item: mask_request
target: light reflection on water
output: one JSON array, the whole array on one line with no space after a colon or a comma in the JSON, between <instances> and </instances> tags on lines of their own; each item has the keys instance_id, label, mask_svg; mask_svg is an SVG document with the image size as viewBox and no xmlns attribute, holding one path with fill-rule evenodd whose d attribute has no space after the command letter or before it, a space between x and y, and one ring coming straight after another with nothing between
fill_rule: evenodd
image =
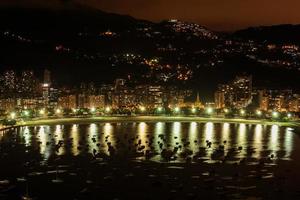
<instances>
[{"instance_id":1,"label":"light reflection on water","mask_svg":"<svg viewBox=\"0 0 300 200\"><path fill-rule=\"evenodd\" d=\"M291 159L294 149L296 140L299 143L299 139L294 133L292 128L284 127L280 127L276 125L268 126L259 125L236 124L222 123L224 124L215 124L211 122L203 123L192 122L188 123L177 122L169 123L162 122L152 123L140 122L138 123L105 123L81 125L76 124L72 125L40 126L32 128L24 127L19 129L19 134L24 145L38 147L41 155L46 160L52 155L61 155L70 154L76 156L84 152L84 148L89 153L101 151L108 152L108 142L116 148L116 141L124 138L124 134L128 134L132 139L138 136L137 141L141 139L141 144L146 146L145 150L150 149L149 142L152 137L151 147L160 153L161 149L158 143L164 143L164 147L171 149L179 145L183 146L182 150L189 148L195 153L199 151L199 147L206 147L206 157L209 157L220 145L224 145L226 151L232 148L242 147L238 158L249 156L253 158L258 159L269 156L271 154L278 158L287 159ZM206 140L212 142L212 147L208 149ZM249 149L253 149L253 153L249 155ZM60 141L64 144L57 148ZM1 141L7 136L3 136ZM184 145L188 141L189 145ZM164 136L163 138L158 136Z\"/></svg>"}]
</instances>

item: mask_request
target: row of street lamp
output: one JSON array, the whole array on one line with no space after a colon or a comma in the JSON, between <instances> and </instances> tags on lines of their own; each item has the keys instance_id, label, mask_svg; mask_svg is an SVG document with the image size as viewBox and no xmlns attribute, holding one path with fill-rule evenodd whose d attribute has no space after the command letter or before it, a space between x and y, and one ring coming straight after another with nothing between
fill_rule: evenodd
<instances>
[{"instance_id":1,"label":"row of street lamp","mask_svg":"<svg viewBox=\"0 0 300 200\"><path fill-rule=\"evenodd\" d=\"M208 107L205 109L205 113L209 115L212 115L215 111L212 107ZM280 117L281 113L280 113L277 111L273 111L271 114L272 118L276 119ZM29 110L26 110L22 111L21 115L25 117L29 117L30 116L30 112ZM141 106L140 105L139 110L141 113L145 113L147 112L147 108L145 106ZM239 112L240 116L245 116L247 115L247 111L243 109L242 108ZM173 110L173 112L179 114L181 111L180 107L174 107ZM260 110L256 110L255 114L257 115L255 116L261 117L263 114L264 113ZM38 112L40 116L44 116L46 113L46 109L42 109ZM14 120L17 116L16 112L11 112L10 114L10 118ZM63 113L63 110L62 110L58 108L58 109L55 110L55 114L59 115ZM90 108L90 113L92 114L96 113L97 109L95 107L91 107L93 108ZM112 109L109 107L107 107L104 109L105 113L111 113ZM164 109L162 108L164 107L157 107L156 110L158 113L162 113ZM196 114L198 110L194 107L193 107L190 109L191 113ZM222 110L224 114L229 114L231 111L227 108L226 108ZM292 118L292 114L291 113L287 113L287 118ZM80 110L78 109L72 109L73 113L76 113Z\"/></svg>"}]
</instances>

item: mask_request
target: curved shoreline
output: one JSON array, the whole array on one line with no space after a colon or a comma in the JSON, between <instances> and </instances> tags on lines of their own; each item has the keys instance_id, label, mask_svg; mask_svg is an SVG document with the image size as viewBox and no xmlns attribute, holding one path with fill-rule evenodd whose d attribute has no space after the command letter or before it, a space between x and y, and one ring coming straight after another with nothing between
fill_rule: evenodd
<instances>
[{"instance_id":1,"label":"curved shoreline","mask_svg":"<svg viewBox=\"0 0 300 200\"><path fill-rule=\"evenodd\" d=\"M281 122L265 120L245 119L238 119L216 118L193 117L159 116L114 116L110 117L106 116L104 117L99 117L77 118L64 118L42 119L34 119L36 120L22 122L17 124L17 126L31 126L44 125L67 124L81 124L101 122L159 122L204 122L225 123L238 123L251 124L274 125L283 126L300 127L300 123L296 121L290 122Z\"/></svg>"}]
</instances>

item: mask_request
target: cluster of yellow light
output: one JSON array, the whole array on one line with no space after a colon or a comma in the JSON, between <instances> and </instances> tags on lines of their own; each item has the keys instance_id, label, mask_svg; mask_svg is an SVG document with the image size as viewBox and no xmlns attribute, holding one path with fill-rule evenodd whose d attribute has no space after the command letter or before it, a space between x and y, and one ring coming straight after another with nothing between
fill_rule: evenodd
<instances>
[{"instance_id":1,"label":"cluster of yellow light","mask_svg":"<svg viewBox=\"0 0 300 200\"><path fill-rule=\"evenodd\" d=\"M44 115L45 114L45 110L43 109L42 108L39 112L40 115Z\"/></svg>"},{"instance_id":2,"label":"cluster of yellow light","mask_svg":"<svg viewBox=\"0 0 300 200\"><path fill-rule=\"evenodd\" d=\"M93 106L90 110L92 111L90 112L95 112L96 110L95 106L94 108Z\"/></svg>"},{"instance_id":3,"label":"cluster of yellow light","mask_svg":"<svg viewBox=\"0 0 300 200\"><path fill-rule=\"evenodd\" d=\"M175 107L174 110L175 112L179 112L180 110L180 108L179 107Z\"/></svg>"},{"instance_id":4,"label":"cluster of yellow light","mask_svg":"<svg viewBox=\"0 0 300 200\"><path fill-rule=\"evenodd\" d=\"M10 115L11 119L15 119L16 115L15 111L14 113L13 111Z\"/></svg>"},{"instance_id":5,"label":"cluster of yellow light","mask_svg":"<svg viewBox=\"0 0 300 200\"><path fill-rule=\"evenodd\" d=\"M25 110L24 113L25 116L29 116L29 111Z\"/></svg>"},{"instance_id":6,"label":"cluster of yellow light","mask_svg":"<svg viewBox=\"0 0 300 200\"><path fill-rule=\"evenodd\" d=\"M279 113L277 111L273 111L272 113L272 117L277 118L279 117Z\"/></svg>"},{"instance_id":7,"label":"cluster of yellow light","mask_svg":"<svg viewBox=\"0 0 300 200\"><path fill-rule=\"evenodd\" d=\"M191 109L192 113L196 113L197 109L196 111L196 108L192 107L194 108Z\"/></svg>"},{"instance_id":8,"label":"cluster of yellow light","mask_svg":"<svg viewBox=\"0 0 300 200\"><path fill-rule=\"evenodd\" d=\"M140 111L144 112L145 110L146 112L146 108L143 106L141 106L140 109Z\"/></svg>"},{"instance_id":9,"label":"cluster of yellow light","mask_svg":"<svg viewBox=\"0 0 300 200\"><path fill-rule=\"evenodd\" d=\"M209 107L206 109L207 114L212 114L213 112L213 108Z\"/></svg>"},{"instance_id":10,"label":"cluster of yellow light","mask_svg":"<svg viewBox=\"0 0 300 200\"><path fill-rule=\"evenodd\" d=\"M111 108L110 107L106 107L105 110L106 112L110 112L111 110Z\"/></svg>"},{"instance_id":11,"label":"cluster of yellow light","mask_svg":"<svg viewBox=\"0 0 300 200\"><path fill-rule=\"evenodd\" d=\"M256 113L259 117L260 116L262 115L262 111L258 110L257 109Z\"/></svg>"},{"instance_id":12,"label":"cluster of yellow light","mask_svg":"<svg viewBox=\"0 0 300 200\"><path fill-rule=\"evenodd\" d=\"M246 111L242 109L241 111L240 109L240 114L243 115L247 114L246 113Z\"/></svg>"}]
</instances>

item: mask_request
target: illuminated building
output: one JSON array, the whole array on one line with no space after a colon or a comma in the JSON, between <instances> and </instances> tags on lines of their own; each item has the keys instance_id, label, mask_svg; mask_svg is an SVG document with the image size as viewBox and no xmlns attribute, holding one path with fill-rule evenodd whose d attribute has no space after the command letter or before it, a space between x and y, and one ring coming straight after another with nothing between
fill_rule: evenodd
<instances>
[{"instance_id":1,"label":"illuminated building","mask_svg":"<svg viewBox=\"0 0 300 200\"><path fill-rule=\"evenodd\" d=\"M105 96L103 95L89 95L88 98L88 105L86 105L86 108L104 108L105 106Z\"/></svg>"},{"instance_id":2,"label":"illuminated building","mask_svg":"<svg viewBox=\"0 0 300 200\"><path fill-rule=\"evenodd\" d=\"M225 108L225 92L221 91L217 91L216 93L215 91L215 105L217 109L220 109Z\"/></svg>"},{"instance_id":3,"label":"illuminated building","mask_svg":"<svg viewBox=\"0 0 300 200\"><path fill-rule=\"evenodd\" d=\"M67 96L62 96L58 98L58 103L57 107L67 109L72 109L77 108L77 104L76 95L65 95Z\"/></svg>"},{"instance_id":4,"label":"illuminated building","mask_svg":"<svg viewBox=\"0 0 300 200\"><path fill-rule=\"evenodd\" d=\"M163 102L163 90L162 86L149 86L148 101L148 105L153 108L157 107L162 106Z\"/></svg>"},{"instance_id":5,"label":"illuminated building","mask_svg":"<svg viewBox=\"0 0 300 200\"><path fill-rule=\"evenodd\" d=\"M3 110L9 112L14 110L17 106L17 102L15 98L8 98L6 99L0 99L0 110Z\"/></svg>"},{"instance_id":6,"label":"illuminated building","mask_svg":"<svg viewBox=\"0 0 300 200\"><path fill-rule=\"evenodd\" d=\"M300 96L298 95L294 95L293 98L291 98L288 102L288 111L291 112L300 112Z\"/></svg>"},{"instance_id":7,"label":"illuminated building","mask_svg":"<svg viewBox=\"0 0 300 200\"><path fill-rule=\"evenodd\" d=\"M200 100L200 97L198 92L197 95L196 100L193 106L195 108L204 108L204 106Z\"/></svg>"},{"instance_id":8,"label":"illuminated building","mask_svg":"<svg viewBox=\"0 0 300 200\"><path fill-rule=\"evenodd\" d=\"M216 106L220 108L224 107L228 107L243 108L248 106L252 101L252 77L250 76L237 76L231 83L227 84L219 85L218 89L215 94L215 100Z\"/></svg>"}]
</instances>

